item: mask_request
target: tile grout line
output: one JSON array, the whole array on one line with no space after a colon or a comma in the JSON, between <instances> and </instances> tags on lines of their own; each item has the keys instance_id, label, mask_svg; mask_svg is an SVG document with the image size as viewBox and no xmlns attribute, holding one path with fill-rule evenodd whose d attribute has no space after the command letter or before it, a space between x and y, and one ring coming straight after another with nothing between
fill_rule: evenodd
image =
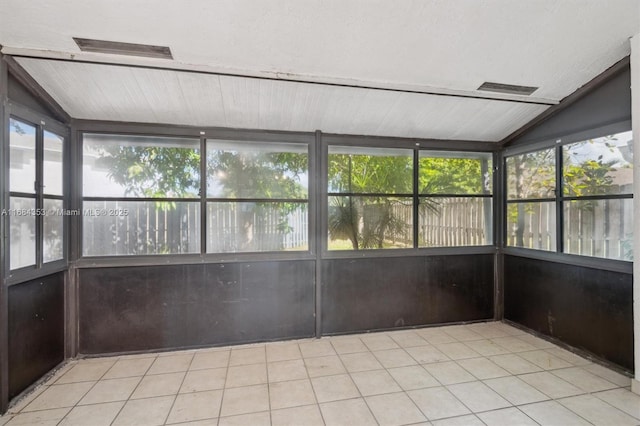
<instances>
[{"instance_id":1,"label":"tile grout line","mask_svg":"<svg viewBox=\"0 0 640 426\"><path fill-rule=\"evenodd\" d=\"M154 359L145 370L139 381L134 388L127 398L122 406L114 418L110 423L111 426L116 420L124 408L129 402L131 399L131 397L135 392L142 382L147 373L157 358L157 355ZM123 359L119 358L114 364L105 374L105 375L114 368L117 363ZM130 376L124 378L136 377L138 376Z\"/></svg>"},{"instance_id":2,"label":"tile grout line","mask_svg":"<svg viewBox=\"0 0 640 426\"><path fill-rule=\"evenodd\" d=\"M230 365L233 348L229 348L226 366L225 374L225 378L222 390L222 393L220 402L220 406L218 412L218 418L216 424L219 425L221 416L222 409L224 402L224 397L227 386L227 379L229 372Z\"/></svg>"},{"instance_id":3,"label":"tile grout line","mask_svg":"<svg viewBox=\"0 0 640 426\"><path fill-rule=\"evenodd\" d=\"M163 424L166 424L172 412L178 397L180 395L180 391L183 385L190 367L192 366L193 360L195 357L195 352L193 352L186 371L185 371L179 387L178 388L170 408L168 411L164 421ZM156 362L159 357L152 364L152 365ZM150 365L149 370L151 367ZM170 356L172 355L167 355Z\"/></svg>"}]
</instances>

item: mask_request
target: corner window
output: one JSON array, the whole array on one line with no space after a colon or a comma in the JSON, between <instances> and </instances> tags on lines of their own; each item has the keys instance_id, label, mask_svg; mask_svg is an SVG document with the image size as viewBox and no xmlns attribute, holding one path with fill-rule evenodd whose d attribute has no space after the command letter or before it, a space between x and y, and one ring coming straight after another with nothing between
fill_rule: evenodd
<instances>
[{"instance_id":1,"label":"corner window","mask_svg":"<svg viewBox=\"0 0 640 426\"><path fill-rule=\"evenodd\" d=\"M12 116L9 121L9 228L10 266L11 270L29 267L39 267L43 264L64 259L63 165L64 137L43 128L43 125L32 124Z\"/></svg>"}]
</instances>

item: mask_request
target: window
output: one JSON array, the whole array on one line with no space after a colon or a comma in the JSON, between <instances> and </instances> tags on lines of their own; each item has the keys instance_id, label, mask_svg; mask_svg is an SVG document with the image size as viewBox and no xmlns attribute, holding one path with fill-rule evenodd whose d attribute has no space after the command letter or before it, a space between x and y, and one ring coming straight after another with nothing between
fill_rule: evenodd
<instances>
[{"instance_id":1,"label":"window","mask_svg":"<svg viewBox=\"0 0 640 426\"><path fill-rule=\"evenodd\" d=\"M64 259L63 172L63 157L64 137L43 128L43 125L37 125L12 117L9 122L9 188L10 192L9 211L9 224L10 266L12 270L28 267L38 267L42 264Z\"/></svg>"},{"instance_id":2,"label":"window","mask_svg":"<svg viewBox=\"0 0 640 426\"><path fill-rule=\"evenodd\" d=\"M420 197L419 212L419 247L468 246L486 245L492 243L492 163L491 154L455 152L420 151L419 160L418 188Z\"/></svg>"},{"instance_id":3,"label":"window","mask_svg":"<svg viewBox=\"0 0 640 426\"><path fill-rule=\"evenodd\" d=\"M207 224L206 244L208 253L280 251L309 250L308 230L308 145L293 143L242 142L216 140L208 140L206 148L207 186L207 202L206 206Z\"/></svg>"},{"instance_id":4,"label":"window","mask_svg":"<svg viewBox=\"0 0 640 426\"><path fill-rule=\"evenodd\" d=\"M628 131L603 137L571 143L552 148L506 158L507 176L507 245L628 261L633 259L632 235L633 229L633 205L632 132ZM556 182L556 175L561 177L561 182Z\"/></svg>"},{"instance_id":5,"label":"window","mask_svg":"<svg viewBox=\"0 0 640 426\"><path fill-rule=\"evenodd\" d=\"M625 260L633 260L632 238L633 226L633 168L632 133L631 131L570 144L562 146L563 169L563 214L564 218L563 246L566 253Z\"/></svg>"},{"instance_id":6,"label":"window","mask_svg":"<svg viewBox=\"0 0 640 426\"><path fill-rule=\"evenodd\" d=\"M393 248L410 248L414 246L413 231L413 151L406 149L349 147L329 146L328 161L328 212L329 250L349 250Z\"/></svg>"},{"instance_id":7,"label":"window","mask_svg":"<svg viewBox=\"0 0 640 426\"><path fill-rule=\"evenodd\" d=\"M556 219L555 200L556 182L555 173L556 161L554 149L547 149L509 157L506 160L507 186L507 245L512 246L551 251L556 251Z\"/></svg>"},{"instance_id":8,"label":"window","mask_svg":"<svg viewBox=\"0 0 640 426\"><path fill-rule=\"evenodd\" d=\"M83 255L88 256L199 253L201 220L200 197L200 143L199 139L91 134L84 134L83 142Z\"/></svg>"}]
</instances>

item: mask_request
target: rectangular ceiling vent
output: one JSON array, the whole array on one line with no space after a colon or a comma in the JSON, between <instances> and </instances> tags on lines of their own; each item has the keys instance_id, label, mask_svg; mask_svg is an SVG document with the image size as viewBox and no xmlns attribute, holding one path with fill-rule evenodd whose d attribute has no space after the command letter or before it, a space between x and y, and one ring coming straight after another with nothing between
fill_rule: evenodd
<instances>
[{"instance_id":1,"label":"rectangular ceiling vent","mask_svg":"<svg viewBox=\"0 0 640 426\"><path fill-rule=\"evenodd\" d=\"M500 83L490 82L484 82L477 90L518 95L530 95L538 89L538 87L527 86L513 85Z\"/></svg>"},{"instance_id":2,"label":"rectangular ceiling vent","mask_svg":"<svg viewBox=\"0 0 640 426\"><path fill-rule=\"evenodd\" d=\"M81 51L102 53L133 56L169 59L174 59L169 47L131 43L109 41L79 38L73 37Z\"/></svg>"}]
</instances>

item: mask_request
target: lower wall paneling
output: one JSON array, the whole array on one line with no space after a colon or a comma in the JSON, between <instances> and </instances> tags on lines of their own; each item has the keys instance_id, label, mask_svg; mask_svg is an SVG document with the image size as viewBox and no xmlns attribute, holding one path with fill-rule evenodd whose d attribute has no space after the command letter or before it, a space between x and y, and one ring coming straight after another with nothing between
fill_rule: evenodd
<instances>
[{"instance_id":1,"label":"lower wall paneling","mask_svg":"<svg viewBox=\"0 0 640 426\"><path fill-rule=\"evenodd\" d=\"M8 323L9 331L9 397L13 398L64 360L64 273L58 273L53 275L10 286L8 293L9 315Z\"/></svg>"},{"instance_id":2,"label":"lower wall paneling","mask_svg":"<svg viewBox=\"0 0 640 426\"><path fill-rule=\"evenodd\" d=\"M292 338L309 337L314 334L315 260L237 263L81 269L79 275L79 353L88 354L156 350Z\"/></svg>"},{"instance_id":3,"label":"lower wall paneling","mask_svg":"<svg viewBox=\"0 0 640 426\"><path fill-rule=\"evenodd\" d=\"M572 346L589 352L603 359L633 371L633 353L632 274L608 271L533 259L506 255L504 284L505 290L505 318L541 333L558 339Z\"/></svg>"},{"instance_id":4,"label":"lower wall paneling","mask_svg":"<svg viewBox=\"0 0 640 426\"><path fill-rule=\"evenodd\" d=\"M322 333L340 333L410 326L489 319L493 318L494 278L494 256L490 254L455 255L385 258L369 258L324 260L322 270Z\"/></svg>"}]
</instances>

